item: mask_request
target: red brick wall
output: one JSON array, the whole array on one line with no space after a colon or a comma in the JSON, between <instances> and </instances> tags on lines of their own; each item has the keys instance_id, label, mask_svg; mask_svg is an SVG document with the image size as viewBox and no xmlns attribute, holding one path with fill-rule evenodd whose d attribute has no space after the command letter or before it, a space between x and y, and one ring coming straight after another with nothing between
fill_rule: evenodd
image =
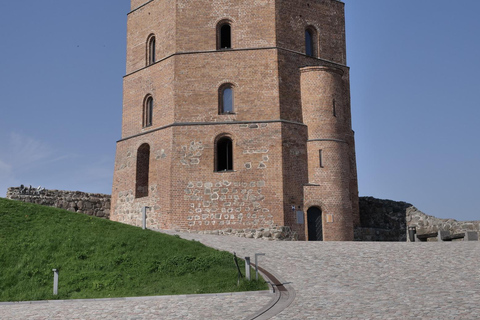
<instances>
[{"instance_id":1,"label":"red brick wall","mask_svg":"<svg viewBox=\"0 0 480 320\"><path fill-rule=\"evenodd\" d=\"M175 107L174 86L175 82L174 77L175 64L176 56L166 60L150 66L124 78L122 139L128 137L162 127L170 124L175 121ZM144 100L147 95L153 96L153 103L152 126L144 129L142 120Z\"/></svg>"},{"instance_id":2,"label":"red brick wall","mask_svg":"<svg viewBox=\"0 0 480 320\"><path fill-rule=\"evenodd\" d=\"M306 212L311 204L334 216L333 222L324 223L325 240L350 240L353 236L353 224L358 218L358 198L353 134L351 126L348 69L345 65L344 4L336 0L296 1L254 0L195 1L181 0L132 0L132 10L146 4L128 15L127 54L127 75L124 79L124 95L122 140L118 142L112 199L112 219L140 226L140 211L142 206L152 207L148 214L148 227L205 230L228 228L251 229L287 226L299 234L299 239L305 239L306 224L297 224L297 212ZM135 198L135 168L138 146L148 142L150 151L149 197ZM224 134L233 140L233 171L215 173L215 140ZM218 89L225 83L232 83L234 93L234 114L218 114ZM232 50L217 50L217 25L222 20L230 20L232 31ZM306 26L315 26L318 58L305 56L305 30ZM152 95L154 102L152 127L142 128L143 101L146 95ZM146 67L147 38L153 33L156 38L156 63ZM324 149L325 169L317 169L319 148ZM334 120L326 115L331 111L331 97L335 97L337 114ZM304 66L329 67L308 72L300 71ZM338 139L344 142L324 141L307 141L307 139Z\"/></svg>"},{"instance_id":3,"label":"red brick wall","mask_svg":"<svg viewBox=\"0 0 480 320\"><path fill-rule=\"evenodd\" d=\"M166 228L169 220L171 209L171 168L170 170L172 155L172 128L166 129L136 137L131 138L125 141L119 141L117 145L111 208L111 220L118 221L139 226L141 226L141 207L148 206L152 208L148 213L148 225L152 228ZM137 152L139 147L145 143L149 144L150 148L149 197L135 198Z\"/></svg>"},{"instance_id":4,"label":"red brick wall","mask_svg":"<svg viewBox=\"0 0 480 320\"><path fill-rule=\"evenodd\" d=\"M136 9L141 6L150 1L151 0L131 0L131 9L132 11Z\"/></svg>"},{"instance_id":5,"label":"red brick wall","mask_svg":"<svg viewBox=\"0 0 480 320\"><path fill-rule=\"evenodd\" d=\"M346 65L344 3L333 0L318 0L314 1L298 0L285 1L283 0L276 1L277 28L277 43L278 47L288 49L297 52L305 53L305 29L309 26L313 26L319 35L317 46L318 57L327 60Z\"/></svg>"},{"instance_id":6,"label":"red brick wall","mask_svg":"<svg viewBox=\"0 0 480 320\"><path fill-rule=\"evenodd\" d=\"M225 20L231 21L232 35L232 49L247 48L254 48L275 47L275 0L244 0L240 1L236 0L209 1L203 0L199 1L183 0L177 0L177 21L176 25L177 39L177 52L216 50L216 30L218 22Z\"/></svg>"},{"instance_id":7,"label":"red brick wall","mask_svg":"<svg viewBox=\"0 0 480 320\"><path fill-rule=\"evenodd\" d=\"M176 8L175 1L171 0L156 0L147 3L145 0L132 1L132 7L139 7L135 4L146 3L146 5L128 14L127 19L127 62L126 73L129 74L146 66L147 62L146 55L147 53L146 46L149 35L154 34L156 39L156 60L159 61L170 55L175 53L176 34L175 30Z\"/></svg>"},{"instance_id":8,"label":"red brick wall","mask_svg":"<svg viewBox=\"0 0 480 320\"><path fill-rule=\"evenodd\" d=\"M308 142L307 147L308 153L309 183L314 185L305 188L306 207L314 205L320 207L323 213L323 231L325 240L353 240L353 221L354 213L352 207L352 194L358 193L356 187L352 184L351 151L351 124L349 110L349 100L344 88L349 85L347 79L343 78L345 71L339 68L325 67L302 67L301 83L303 114L304 123L308 126ZM327 222L326 215L331 215L333 222ZM320 164L320 159L319 150L322 150L322 168ZM315 204L316 200L322 201Z\"/></svg>"}]
</instances>

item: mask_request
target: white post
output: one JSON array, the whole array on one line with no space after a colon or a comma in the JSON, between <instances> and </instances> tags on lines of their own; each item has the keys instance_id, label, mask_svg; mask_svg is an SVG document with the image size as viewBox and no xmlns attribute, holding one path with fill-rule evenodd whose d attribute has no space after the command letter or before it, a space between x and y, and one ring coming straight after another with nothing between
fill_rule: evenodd
<instances>
[{"instance_id":1,"label":"white post","mask_svg":"<svg viewBox=\"0 0 480 320\"><path fill-rule=\"evenodd\" d=\"M265 256L265 253L256 253L255 256L255 265L256 277L257 282L258 280L258 256Z\"/></svg>"},{"instance_id":2,"label":"white post","mask_svg":"<svg viewBox=\"0 0 480 320\"><path fill-rule=\"evenodd\" d=\"M151 208L146 206L145 206L143 207L142 208L142 229L145 230L146 228L146 213L147 209Z\"/></svg>"},{"instance_id":3,"label":"white post","mask_svg":"<svg viewBox=\"0 0 480 320\"><path fill-rule=\"evenodd\" d=\"M245 268L246 276L247 280L251 280L250 269L250 257L245 257Z\"/></svg>"},{"instance_id":4,"label":"white post","mask_svg":"<svg viewBox=\"0 0 480 320\"><path fill-rule=\"evenodd\" d=\"M52 270L54 273L54 280L53 295L58 295L58 270L56 269L52 269Z\"/></svg>"}]
</instances>

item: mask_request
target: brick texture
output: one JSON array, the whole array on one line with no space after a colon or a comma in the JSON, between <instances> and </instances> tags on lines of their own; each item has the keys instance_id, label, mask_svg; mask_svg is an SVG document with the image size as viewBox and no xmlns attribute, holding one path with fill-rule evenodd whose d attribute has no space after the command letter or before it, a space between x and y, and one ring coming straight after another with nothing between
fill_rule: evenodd
<instances>
[{"instance_id":1,"label":"brick texture","mask_svg":"<svg viewBox=\"0 0 480 320\"><path fill-rule=\"evenodd\" d=\"M353 240L353 227L359 222L354 140L350 119L349 71L345 59L344 3L335 0L295 1L265 0L152 0L132 0L132 12L128 13L127 52L127 74L124 78L124 95L122 137L118 142L113 186L111 219L141 226L141 207L149 206L147 225L152 228L200 230L232 229L256 229L289 226L302 241L308 239L307 212L312 205L323 211L323 240ZM225 135L233 141L233 171L215 172L215 157L216 141ZM150 145L148 192L137 192L143 181L136 181L138 148L145 144ZM219 87L228 83L234 88L234 111L229 114L219 114ZM231 49L217 50L218 24L225 21L231 24ZM143 104L147 95L152 95L154 103L152 127L143 127ZM305 28L314 28L316 36L314 40L316 56L312 57L305 55ZM148 39L153 34L156 40L156 63L147 66ZM319 168L319 149L323 152L324 168ZM333 222L326 222L326 214L333 216Z\"/></svg>"}]
</instances>

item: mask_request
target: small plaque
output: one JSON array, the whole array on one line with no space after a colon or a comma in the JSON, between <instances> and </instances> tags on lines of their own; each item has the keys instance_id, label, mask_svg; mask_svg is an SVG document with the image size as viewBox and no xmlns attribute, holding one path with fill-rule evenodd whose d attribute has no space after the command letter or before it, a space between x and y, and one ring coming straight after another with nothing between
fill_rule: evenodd
<instances>
[{"instance_id":1,"label":"small plaque","mask_svg":"<svg viewBox=\"0 0 480 320\"><path fill-rule=\"evenodd\" d=\"M332 223L334 222L333 215L334 214L326 214L326 222L328 223Z\"/></svg>"},{"instance_id":2,"label":"small plaque","mask_svg":"<svg viewBox=\"0 0 480 320\"><path fill-rule=\"evenodd\" d=\"M304 215L303 211L296 211L297 215L297 223L300 224L304 224Z\"/></svg>"}]
</instances>

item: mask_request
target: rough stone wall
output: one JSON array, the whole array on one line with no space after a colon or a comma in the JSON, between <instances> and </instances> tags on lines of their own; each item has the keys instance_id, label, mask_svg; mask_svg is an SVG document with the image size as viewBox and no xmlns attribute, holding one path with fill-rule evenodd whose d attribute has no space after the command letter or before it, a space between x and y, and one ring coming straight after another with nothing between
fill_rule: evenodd
<instances>
[{"instance_id":1,"label":"rough stone wall","mask_svg":"<svg viewBox=\"0 0 480 320\"><path fill-rule=\"evenodd\" d=\"M480 232L480 221L458 221L454 219L441 219L424 213L420 211L413 206L407 209L407 226L415 226L418 234L432 233L440 231L448 231L452 234L461 233L468 231L473 231Z\"/></svg>"},{"instance_id":2,"label":"rough stone wall","mask_svg":"<svg viewBox=\"0 0 480 320\"><path fill-rule=\"evenodd\" d=\"M272 228L248 229L235 229L229 228L217 230L200 231L184 230L191 233L206 234L222 235L233 236L266 240L285 241L298 241L298 233L294 231L288 227L274 227Z\"/></svg>"},{"instance_id":3,"label":"rough stone wall","mask_svg":"<svg viewBox=\"0 0 480 320\"><path fill-rule=\"evenodd\" d=\"M468 231L475 231L480 232L480 221L459 221L452 219L442 219L423 213L411 204L405 202L388 200L377 199L372 197L360 197L360 210L361 226L355 229L355 241L409 241L408 236L408 227L416 227L417 234L434 233L440 231L448 231L452 234Z\"/></svg>"},{"instance_id":4,"label":"rough stone wall","mask_svg":"<svg viewBox=\"0 0 480 320\"><path fill-rule=\"evenodd\" d=\"M407 213L409 209L414 207L408 203L389 200L383 200L370 197L359 197L360 217L360 227L355 228L355 241L406 241L407 225Z\"/></svg>"},{"instance_id":5,"label":"rough stone wall","mask_svg":"<svg viewBox=\"0 0 480 320\"><path fill-rule=\"evenodd\" d=\"M48 190L44 189L39 190L19 187L13 187L8 189L6 197L8 199L58 208L102 218L109 219L110 213L110 195L102 194L97 194L74 191Z\"/></svg>"}]
</instances>

